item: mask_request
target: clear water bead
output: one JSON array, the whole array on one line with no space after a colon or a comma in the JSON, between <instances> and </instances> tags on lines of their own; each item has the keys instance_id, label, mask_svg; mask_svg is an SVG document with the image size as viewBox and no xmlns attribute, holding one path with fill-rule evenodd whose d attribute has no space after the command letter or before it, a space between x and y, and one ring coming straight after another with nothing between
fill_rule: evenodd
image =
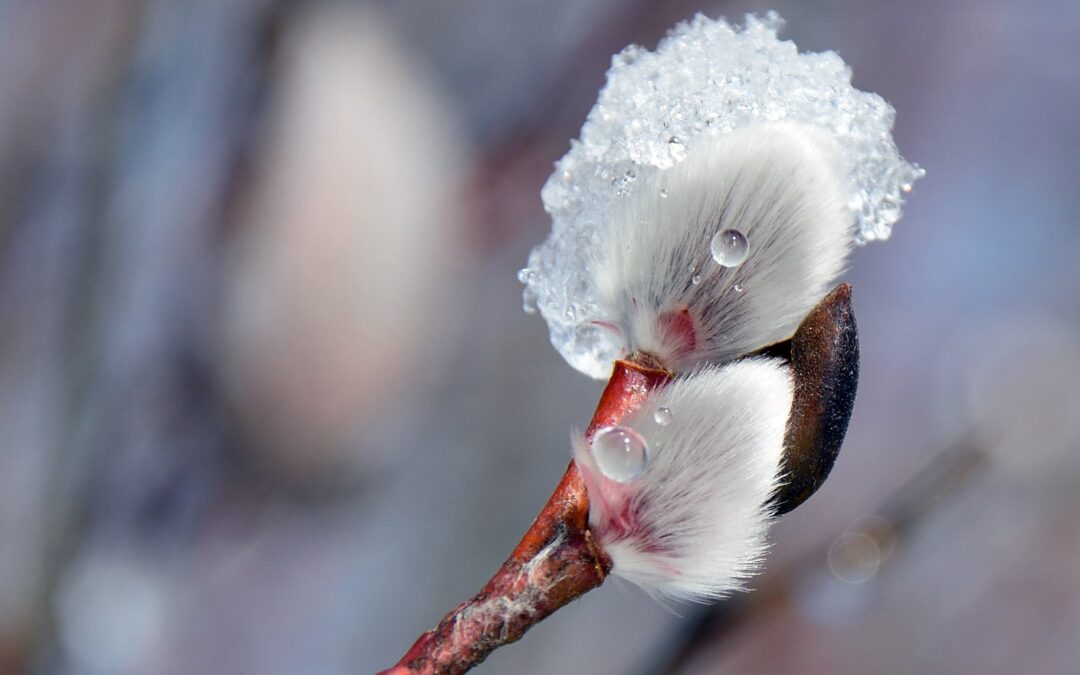
<instances>
[{"instance_id":1,"label":"clear water bead","mask_svg":"<svg viewBox=\"0 0 1080 675\"><path fill-rule=\"evenodd\" d=\"M733 287L736 293L742 293L744 289L744 287L742 283L736 283Z\"/></svg>"},{"instance_id":2,"label":"clear water bead","mask_svg":"<svg viewBox=\"0 0 1080 675\"><path fill-rule=\"evenodd\" d=\"M739 267L746 260L749 250L749 244L745 236L741 231L734 229L725 229L715 234L711 241L711 251L713 259L720 265L727 268Z\"/></svg>"},{"instance_id":3,"label":"clear water bead","mask_svg":"<svg viewBox=\"0 0 1080 675\"><path fill-rule=\"evenodd\" d=\"M661 406L656 409L653 416L656 423L661 426L665 426L669 424L673 421L673 415L671 409L665 406Z\"/></svg>"},{"instance_id":4,"label":"clear water bead","mask_svg":"<svg viewBox=\"0 0 1080 675\"><path fill-rule=\"evenodd\" d=\"M523 295L523 302L522 307L524 312L528 314L537 314L537 309L536 298L535 294L530 291L530 289L526 289L526 291Z\"/></svg>"},{"instance_id":5,"label":"clear water bead","mask_svg":"<svg viewBox=\"0 0 1080 675\"><path fill-rule=\"evenodd\" d=\"M632 429L622 426L603 427L595 433L592 443L592 455L601 473L610 480L625 483L639 476L647 466L647 446L643 437Z\"/></svg>"},{"instance_id":6,"label":"clear water bead","mask_svg":"<svg viewBox=\"0 0 1080 675\"><path fill-rule=\"evenodd\" d=\"M702 276L700 274L696 274L692 276L691 281L693 285L698 285L700 284L702 280Z\"/></svg>"}]
</instances>

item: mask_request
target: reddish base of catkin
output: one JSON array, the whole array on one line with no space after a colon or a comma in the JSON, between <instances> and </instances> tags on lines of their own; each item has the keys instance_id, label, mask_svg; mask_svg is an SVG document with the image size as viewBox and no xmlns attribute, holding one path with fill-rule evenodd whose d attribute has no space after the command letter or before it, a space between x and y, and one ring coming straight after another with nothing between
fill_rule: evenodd
<instances>
[{"instance_id":1,"label":"reddish base of catkin","mask_svg":"<svg viewBox=\"0 0 1080 675\"><path fill-rule=\"evenodd\" d=\"M611 560L598 545L588 527L589 502L585 486L575 463L571 462L555 491L511 555L482 590L450 613L433 629L423 634L395 666L380 675L462 673L484 660L494 649L520 639L528 629L564 605L601 584L611 569ZM651 391L667 382L671 376L667 371L653 367L648 358L643 356L627 361L618 361L586 433L589 438L600 427L615 424L642 404Z\"/></svg>"}]
</instances>

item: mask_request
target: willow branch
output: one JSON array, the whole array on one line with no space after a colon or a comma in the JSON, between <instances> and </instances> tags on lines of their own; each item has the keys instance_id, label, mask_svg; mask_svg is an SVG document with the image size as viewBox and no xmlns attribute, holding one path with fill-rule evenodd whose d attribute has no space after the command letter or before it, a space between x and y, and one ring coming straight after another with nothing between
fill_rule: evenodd
<instances>
[{"instance_id":1,"label":"willow branch","mask_svg":"<svg viewBox=\"0 0 1080 675\"><path fill-rule=\"evenodd\" d=\"M481 591L446 615L435 628L423 634L395 666L382 673L388 675L462 673L484 660L494 649L520 639L528 629L564 605L603 583L611 569L611 560L598 544L588 526L589 503L585 485L575 463L571 462L551 497L513 552ZM647 357L641 356L633 360L617 362L586 433L589 438L599 428L616 423L641 405L652 390L668 381L671 376L667 371L654 367Z\"/></svg>"}]
</instances>

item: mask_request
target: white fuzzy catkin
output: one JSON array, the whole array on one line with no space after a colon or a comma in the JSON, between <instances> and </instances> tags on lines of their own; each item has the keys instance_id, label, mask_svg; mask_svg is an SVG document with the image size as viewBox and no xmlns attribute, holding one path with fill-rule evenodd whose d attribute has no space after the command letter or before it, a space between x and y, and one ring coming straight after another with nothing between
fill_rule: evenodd
<instances>
[{"instance_id":1,"label":"white fuzzy catkin","mask_svg":"<svg viewBox=\"0 0 1080 675\"><path fill-rule=\"evenodd\" d=\"M769 501L779 483L786 420L791 405L793 386L788 368L778 359L748 359L720 367L710 366L679 377L650 396L643 408L620 423L638 432L647 441L647 466L637 478L622 484L605 478L594 463L589 444L579 435L574 442L575 457L590 496L590 527L613 562L613 573L664 597L693 600L713 599L742 588L742 582L759 569L766 549L765 535L773 517ZM670 421L665 414L659 423L654 416L659 407L670 409Z\"/></svg>"},{"instance_id":2,"label":"white fuzzy catkin","mask_svg":"<svg viewBox=\"0 0 1080 675\"><path fill-rule=\"evenodd\" d=\"M628 199L655 197L655 173L669 171L710 152L717 142L761 125L785 122L805 128L832 140L840 165L835 186L848 217L858 222L851 232L855 244L886 238L900 217L905 196L925 172L901 157L891 135L895 110L878 95L851 86L851 70L835 52L800 52L794 43L777 38L783 21L773 12L762 17L748 16L742 26L701 16L676 26L653 52L632 44L614 57L604 85L580 132L542 189L543 203L552 220L551 234L529 256L528 266L519 273L527 311L539 311L548 325L552 344L572 367L599 380L609 376L611 362L625 353L626 342L603 324L600 292L590 266L610 244L607 234ZM690 281L692 270L677 270L679 283ZM750 279L743 292L752 294L758 279ZM810 250L795 252L804 258L816 254Z\"/></svg>"},{"instance_id":3,"label":"white fuzzy catkin","mask_svg":"<svg viewBox=\"0 0 1080 675\"><path fill-rule=\"evenodd\" d=\"M622 341L624 354L640 350L658 356L667 368L680 373L705 360L724 361L790 337L808 311L814 307L843 268L852 243L853 219L843 200L834 142L812 128L788 122L752 126L696 148L681 164L665 172L658 172L614 213L605 234L606 242L592 262L600 300L600 321ZM714 235L727 229L741 231L750 245L746 261L736 267L723 267L713 259L709 244ZM687 309L692 331L682 324L674 317Z\"/></svg>"}]
</instances>

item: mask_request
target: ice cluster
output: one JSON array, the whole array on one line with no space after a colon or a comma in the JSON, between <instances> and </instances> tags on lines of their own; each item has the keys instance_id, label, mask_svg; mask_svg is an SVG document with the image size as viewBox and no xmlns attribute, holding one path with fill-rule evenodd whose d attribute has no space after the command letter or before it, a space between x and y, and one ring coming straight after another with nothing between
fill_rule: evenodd
<instances>
[{"instance_id":1,"label":"ice cluster","mask_svg":"<svg viewBox=\"0 0 1080 675\"><path fill-rule=\"evenodd\" d=\"M752 124L783 120L816 126L835 138L847 176L846 195L856 226L855 243L887 238L901 214L903 195L924 172L900 156L891 135L895 110L878 95L852 88L850 68L833 52L799 53L794 43L776 38L783 21L773 12L763 17L747 16L743 28L700 15L675 27L653 52L632 44L614 57L598 99L565 157L558 161L542 192L543 204L552 218L552 235L531 253L528 266L521 271L526 311L538 309L548 323L553 344L572 366L593 377L606 378L619 349L591 320L597 311L597 292L587 265L598 245L615 201L629 196L645 176L679 164L705 137L719 137Z\"/></svg>"}]
</instances>

